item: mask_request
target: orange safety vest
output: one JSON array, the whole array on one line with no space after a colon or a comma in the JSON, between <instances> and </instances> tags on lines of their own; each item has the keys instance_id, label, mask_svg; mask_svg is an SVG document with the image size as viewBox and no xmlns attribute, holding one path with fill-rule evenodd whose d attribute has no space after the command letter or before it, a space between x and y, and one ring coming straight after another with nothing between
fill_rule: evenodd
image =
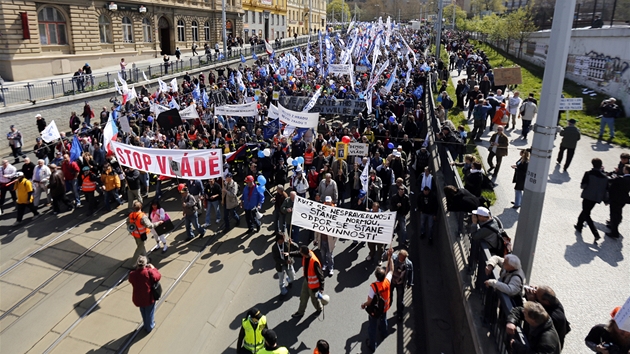
<instances>
[{"instance_id":1,"label":"orange safety vest","mask_svg":"<svg viewBox=\"0 0 630 354\"><path fill-rule=\"evenodd\" d=\"M132 236L135 238L141 238L141 235L146 233L147 229L142 222L142 218L146 215L143 212L139 211L137 212L132 212L129 217L130 218L130 222L136 225L136 229L132 232Z\"/></svg>"},{"instance_id":2,"label":"orange safety vest","mask_svg":"<svg viewBox=\"0 0 630 354\"><path fill-rule=\"evenodd\" d=\"M315 263L319 264L321 268L321 263L314 253L311 249L309 252L310 256L307 272L307 277L308 287L313 290L320 289L320 283L315 271L314 267ZM302 267L305 267L305 257L302 260Z\"/></svg>"},{"instance_id":3,"label":"orange safety vest","mask_svg":"<svg viewBox=\"0 0 630 354\"><path fill-rule=\"evenodd\" d=\"M383 299L385 303L385 307L384 312L388 311L390 307L390 281L387 279L383 280L385 281L380 282L376 282L372 283L376 288L378 292Z\"/></svg>"},{"instance_id":4,"label":"orange safety vest","mask_svg":"<svg viewBox=\"0 0 630 354\"><path fill-rule=\"evenodd\" d=\"M82 184L82 191L85 192L94 192L96 188L96 184L94 180L93 182L89 176L85 177L84 178Z\"/></svg>"},{"instance_id":5,"label":"orange safety vest","mask_svg":"<svg viewBox=\"0 0 630 354\"><path fill-rule=\"evenodd\" d=\"M310 165L313 163L314 155L314 151L308 152L307 150L304 154L304 161L305 165Z\"/></svg>"}]
</instances>

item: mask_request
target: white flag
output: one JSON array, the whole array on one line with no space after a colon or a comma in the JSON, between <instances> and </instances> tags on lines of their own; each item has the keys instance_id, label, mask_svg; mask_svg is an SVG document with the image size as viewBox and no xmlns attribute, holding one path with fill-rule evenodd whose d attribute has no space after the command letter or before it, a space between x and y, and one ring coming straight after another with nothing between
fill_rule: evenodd
<instances>
[{"instance_id":1,"label":"white flag","mask_svg":"<svg viewBox=\"0 0 630 354\"><path fill-rule=\"evenodd\" d=\"M41 133L42 138L45 142L49 143L57 139L60 139L60 134L54 120L52 120Z\"/></svg>"},{"instance_id":2,"label":"white flag","mask_svg":"<svg viewBox=\"0 0 630 354\"><path fill-rule=\"evenodd\" d=\"M143 70L142 74L145 81L149 81L146 75L145 76L145 72Z\"/></svg>"},{"instance_id":3,"label":"white flag","mask_svg":"<svg viewBox=\"0 0 630 354\"><path fill-rule=\"evenodd\" d=\"M137 91L136 92L135 87L131 87L131 90L130 88L129 93L130 93L128 99L130 101L135 98L138 98Z\"/></svg>"},{"instance_id":4,"label":"white flag","mask_svg":"<svg viewBox=\"0 0 630 354\"><path fill-rule=\"evenodd\" d=\"M370 166L369 159L361 174L360 179L362 184L362 188L366 193L368 192L369 176L369 172Z\"/></svg>"},{"instance_id":5,"label":"white flag","mask_svg":"<svg viewBox=\"0 0 630 354\"><path fill-rule=\"evenodd\" d=\"M119 86L117 81L115 80L114 79L115 87L116 89L119 94L123 94L122 93Z\"/></svg>"},{"instance_id":6,"label":"white flag","mask_svg":"<svg viewBox=\"0 0 630 354\"><path fill-rule=\"evenodd\" d=\"M166 93L168 90L168 85L160 79L158 77L159 90Z\"/></svg>"},{"instance_id":7,"label":"white flag","mask_svg":"<svg viewBox=\"0 0 630 354\"><path fill-rule=\"evenodd\" d=\"M177 79L175 78L173 78L170 85L171 85L171 90L174 92L178 92L178 88Z\"/></svg>"}]
</instances>

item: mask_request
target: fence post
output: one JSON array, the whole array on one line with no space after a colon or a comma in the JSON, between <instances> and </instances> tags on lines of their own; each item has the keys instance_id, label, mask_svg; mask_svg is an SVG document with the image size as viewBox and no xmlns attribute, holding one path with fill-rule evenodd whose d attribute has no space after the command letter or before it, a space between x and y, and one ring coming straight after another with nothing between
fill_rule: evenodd
<instances>
[{"instance_id":1,"label":"fence post","mask_svg":"<svg viewBox=\"0 0 630 354\"><path fill-rule=\"evenodd\" d=\"M108 72L106 72L107 82L107 88L111 87L109 86L110 84L110 73ZM74 83L73 85L73 91L74 89Z\"/></svg>"},{"instance_id":2,"label":"fence post","mask_svg":"<svg viewBox=\"0 0 630 354\"><path fill-rule=\"evenodd\" d=\"M135 81L136 83L139 82L139 70L137 66L135 68Z\"/></svg>"},{"instance_id":3,"label":"fence post","mask_svg":"<svg viewBox=\"0 0 630 354\"><path fill-rule=\"evenodd\" d=\"M193 57L192 57L188 60L190 60L190 70L192 70L193 66Z\"/></svg>"},{"instance_id":4,"label":"fence post","mask_svg":"<svg viewBox=\"0 0 630 354\"><path fill-rule=\"evenodd\" d=\"M76 94L75 89L75 81L74 79L70 79L72 86L72 94L74 95Z\"/></svg>"},{"instance_id":5,"label":"fence post","mask_svg":"<svg viewBox=\"0 0 630 354\"><path fill-rule=\"evenodd\" d=\"M5 107L7 106L6 101L4 93L5 90L8 90L4 88L2 83L0 83L0 95L2 99L3 105Z\"/></svg>"},{"instance_id":6,"label":"fence post","mask_svg":"<svg viewBox=\"0 0 630 354\"><path fill-rule=\"evenodd\" d=\"M62 94L65 95L65 82L63 78L61 79L62 87Z\"/></svg>"},{"instance_id":7,"label":"fence post","mask_svg":"<svg viewBox=\"0 0 630 354\"><path fill-rule=\"evenodd\" d=\"M149 64L148 69L149 74L148 79L151 79L152 78L151 71L151 67Z\"/></svg>"},{"instance_id":8,"label":"fence post","mask_svg":"<svg viewBox=\"0 0 630 354\"><path fill-rule=\"evenodd\" d=\"M55 94L54 87L55 83L54 80L52 80L48 83L51 87L53 99L55 98Z\"/></svg>"}]
</instances>

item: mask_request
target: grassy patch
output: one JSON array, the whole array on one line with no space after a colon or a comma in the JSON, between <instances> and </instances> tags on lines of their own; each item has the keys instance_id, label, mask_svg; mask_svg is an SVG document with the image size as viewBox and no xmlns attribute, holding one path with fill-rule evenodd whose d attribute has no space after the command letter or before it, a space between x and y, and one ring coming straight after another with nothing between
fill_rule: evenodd
<instances>
[{"instance_id":1,"label":"grassy patch","mask_svg":"<svg viewBox=\"0 0 630 354\"><path fill-rule=\"evenodd\" d=\"M487 54L492 67L496 67L500 65L506 66L519 65L522 69L523 84L518 85L518 89L525 98L530 92L534 93L536 97L540 97L544 72L544 68L535 65L526 61L522 60L484 43L479 42L475 42L475 47L482 50ZM599 109L601 102L610 96L599 93L593 97L582 95L583 86L565 78L563 86L563 92L566 98L579 97L583 98L583 111L569 111L570 118L578 120L577 126L583 134L592 137L597 138L599 134L600 120L596 117L600 114ZM630 146L630 118L617 118L615 124L615 136L613 143L626 147ZM563 114L560 125L565 126L566 124L565 114ZM604 135L604 139L609 138L608 129Z\"/></svg>"}]
</instances>

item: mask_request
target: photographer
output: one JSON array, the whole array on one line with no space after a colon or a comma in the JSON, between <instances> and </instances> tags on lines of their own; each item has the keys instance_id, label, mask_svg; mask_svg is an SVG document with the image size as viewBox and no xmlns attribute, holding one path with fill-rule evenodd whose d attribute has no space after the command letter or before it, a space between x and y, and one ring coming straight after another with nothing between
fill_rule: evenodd
<instances>
[{"instance_id":1,"label":"photographer","mask_svg":"<svg viewBox=\"0 0 630 354\"><path fill-rule=\"evenodd\" d=\"M611 313L611 318L608 324L599 324L593 327L585 339L585 343L592 351L603 354L624 354L630 352L630 332L625 331L620 329L614 319L615 316L620 309L620 307L616 307Z\"/></svg>"},{"instance_id":2,"label":"photographer","mask_svg":"<svg viewBox=\"0 0 630 354\"><path fill-rule=\"evenodd\" d=\"M610 135L609 140L611 142L615 135L614 126L615 122L615 118L619 117L621 112L619 107L616 103L616 98L610 98L603 101L600 107L601 113L600 130L598 139L602 141L605 127L608 126Z\"/></svg>"}]
</instances>

